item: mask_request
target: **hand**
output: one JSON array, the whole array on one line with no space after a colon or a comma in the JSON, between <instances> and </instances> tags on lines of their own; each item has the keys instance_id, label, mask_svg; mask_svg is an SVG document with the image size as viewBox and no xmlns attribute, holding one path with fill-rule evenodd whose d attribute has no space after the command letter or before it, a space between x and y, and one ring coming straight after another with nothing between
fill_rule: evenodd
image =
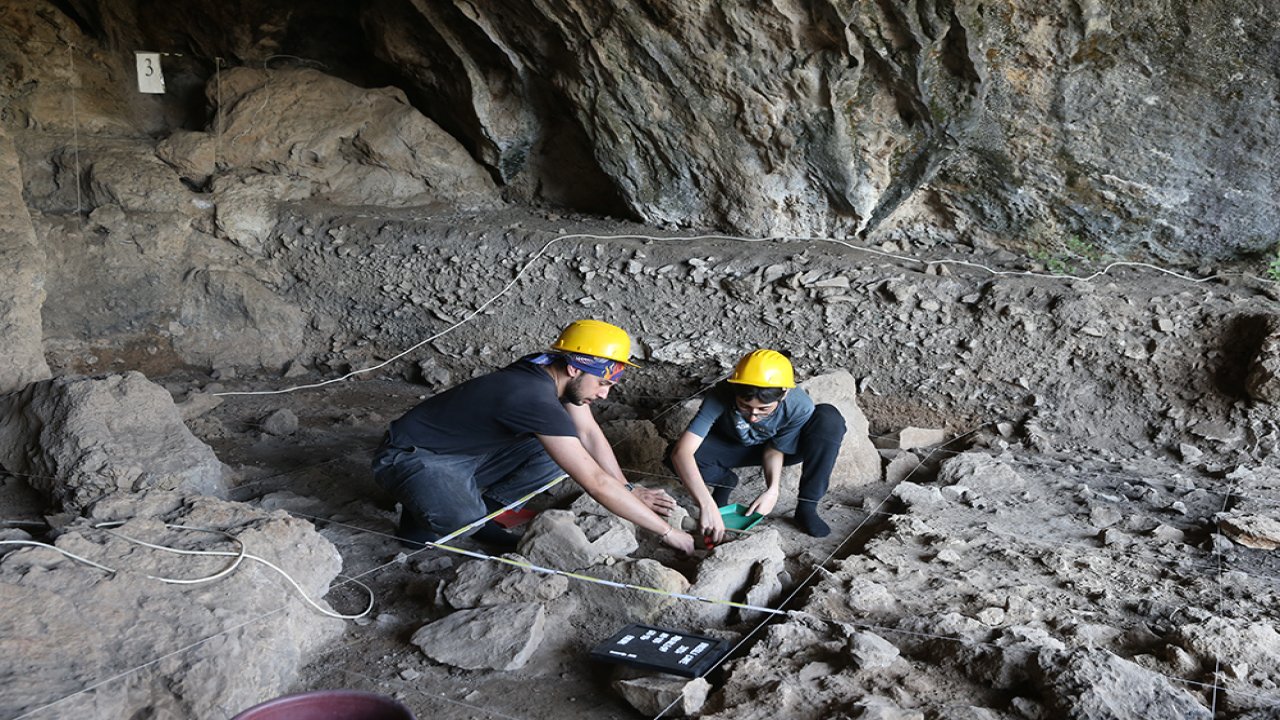
<instances>
[{"instance_id":1,"label":"hand","mask_svg":"<svg viewBox=\"0 0 1280 720\"><path fill-rule=\"evenodd\" d=\"M661 538L662 543L679 551L687 555L692 553L694 549L694 540L692 536L683 531L673 527L666 535Z\"/></svg>"},{"instance_id":2,"label":"hand","mask_svg":"<svg viewBox=\"0 0 1280 720\"><path fill-rule=\"evenodd\" d=\"M662 489L652 489L639 486L635 486L632 493L651 510L662 517L669 517L677 505L675 500Z\"/></svg>"},{"instance_id":3,"label":"hand","mask_svg":"<svg viewBox=\"0 0 1280 720\"><path fill-rule=\"evenodd\" d=\"M779 489L775 486L767 489L750 505L747 514L749 515L757 512L763 515L767 515L772 512L779 498Z\"/></svg>"},{"instance_id":4,"label":"hand","mask_svg":"<svg viewBox=\"0 0 1280 720\"><path fill-rule=\"evenodd\" d=\"M704 537L709 538L715 543L722 542L726 531L723 519L717 508L710 512L700 511L699 530Z\"/></svg>"}]
</instances>

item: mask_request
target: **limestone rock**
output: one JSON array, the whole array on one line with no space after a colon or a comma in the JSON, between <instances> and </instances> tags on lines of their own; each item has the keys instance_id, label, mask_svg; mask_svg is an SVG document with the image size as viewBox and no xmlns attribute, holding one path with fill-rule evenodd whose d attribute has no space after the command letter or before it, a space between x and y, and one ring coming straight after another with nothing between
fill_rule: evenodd
<instances>
[{"instance_id":1,"label":"limestone rock","mask_svg":"<svg viewBox=\"0 0 1280 720\"><path fill-rule=\"evenodd\" d=\"M1179 626L1173 634L1174 641L1198 658L1203 666L1210 666L1219 661L1224 665L1243 663L1249 665L1249 675L1273 683L1280 682L1280 634L1270 622L1252 622L1216 617L1201 622Z\"/></svg>"},{"instance_id":2,"label":"limestone rock","mask_svg":"<svg viewBox=\"0 0 1280 720\"><path fill-rule=\"evenodd\" d=\"M273 174L300 178L312 184L312 194L339 204L401 206L437 202L469 208L500 206L493 183L459 143L411 106L402 91L394 89L363 89L312 69L263 70L236 68L221 74L224 126L223 135L237 140L223 144L220 162L230 169L270 168ZM218 102L212 81L208 89L211 102Z\"/></svg>"},{"instance_id":3,"label":"limestone rock","mask_svg":"<svg viewBox=\"0 0 1280 720\"><path fill-rule=\"evenodd\" d=\"M1002 461L981 453L963 453L952 457L944 462L939 473L938 482L942 485L962 485L971 491L983 496L1001 497L1015 493L1025 488L1026 482L1019 474Z\"/></svg>"},{"instance_id":4,"label":"limestone rock","mask_svg":"<svg viewBox=\"0 0 1280 720\"><path fill-rule=\"evenodd\" d=\"M943 505L947 502L937 487L920 485L909 481L902 481L893 490L893 495L903 502L905 506L915 512L926 512L933 508Z\"/></svg>"},{"instance_id":5,"label":"limestone rock","mask_svg":"<svg viewBox=\"0 0 1280 720\"><path fill-rule=\"evenodd\" d=\"M550 602L562 596L568 588L569 580L562 575L546 575L509 566L501 563L489 561L470 561L457 567L456 577L444 586L443 593L446 600L455 608L470 608L506 604Z\"/></svg>"},{"instance_id":6,"label":"limestone rock","mask_svg":"<svg viewBox=\"0 0 1280 720\"><path fill-rule=\"evenodd\" d=\"M264 432L271 435L283 437L294 434L299 429L299 422L297 416L290 410L286 408L280 408L273 412L261 421L261 426Z\"/></svg>"},{"instance_id":7,"label":"limestone rock","mask_svg":"<svg viewBox=\"0 0 1280 720\"><path fill-rule=\"evenodd\" d=\"M1280 521L1273 517L1263 515L1236 513L1220 513L1217 518L1222 533L1235 542L1250 548L1269 550L1280 548Z\"/></svg>"},{"instance_id":8,"label":"limestone rock","mask_svg":"<svg viewBox=\"0 0 1280 720\"><path fill-rule=\"evenodd\" d=\"M635 590L621 589L584 582L570 582L568 594L579 602L581 616L592 618L600 627L614 629L631 622L648 623L660 619L666 624L669 612L688 603L666 595ZM646 558L638 560L621 560L612 564L595 566L586 571L590 575L609 581L662 590L668 593L687 593L691 587L689 581L677 571L651 559Z\"/></svg>"},{"instance_id":9,"label":"limestone rock","mask_svg":"<svg viewBox=\"0 0 1280 720\"><path fill-rule=\"evenodd\" d=\"M881 477L880 456L868 436L869 424L857 401L857 384L855 378L846 371L838 371L814 377L800 383L800 387L809 395L815 404L830 404L840 412L846 424L846 431L831 479L831 488L862 486L879 481Z\"/></svg>"},{"instance_id":10,"label":"limestone rock","mask_svg":"<svg viewBox=\"0 0 1280 720\"><path fill-rule=\"evenodd\" d=\"M205 185L215 172L215 156L217 140L213 134L178 130L159 143L156 149L156 155L175 169L179 176L197 185Z\"/></svg>"},{"instance_id":11,"label":"limestone rock","mask_svg":"<svg viewBox=\"0 0 1280 720\"><path fill-rule=\"evenodd\" d=\"M900 655L899 649L892 643L880 636L871 632L854 630L851 634L848 643L847 652L856 667L860 669L881 669L889 667Z\"/></svg>"},{"instance_id":12,"label":"limestone rock","mask_svg":"<svg viewBox=\"0 0 1280 720\"><path fill-rule=\"evenodd\" d=\"M566 570L577 570L588 567L611 557L625 557L639 546L630 523L612 516L576 515L568 511L550 510L541 513L532 521L520 540L519 552L535 564Z\"/></svg>"},{"instance_id":13,"label":"limestone rock","mask_svg":"<svg viewBox=\"0 0 1280 720\"><path fill-rule=\"evenodd\" d=\"M946 433L944 429L932 428L905 427L898 432L898 447L903 450L908 450L920 448L926 448L942 444L946 439Z\"/></svg>"},{"instance_id":14,"label":"limestone rock","mask_svg":"<svg viewBox=\"0 0 1280 720\"><path fill-rule=\"evenodd\" d=\"M542 642L546 617L545 607L537 603L516 603L465 610L459 610L416 631L410 640L428 656L438 662L466 669L516 670L523 667Z\"/></svg>"},{"instance_id":15,"label":"limestone rock","mask_svg":"<svg viewBox=\"0 0 1280 720\"><path fill-rule=\"evenodd\" d=\"M170 493L151 492L141 495L118 495L93 507L91 517L74 521L58 537L56 546L120 570L115 576L42 548L23 548L6 555L0 565L0 590L7 607L0 625L0 677L24 677L22 683L8 683L0 698L0 715L10 718L62 698L53 715L60 717L181 717L205 720L227 717L227 708L246 708L288 691L312 654L341 635L343 622L325 616L301 600L296 589L263 565L249 561L219 581L200 585L170 585L146 578L146 574L187 579L215 573L226 566L227 558L195 558L148 550L90 525L110 520L129 519L118 531L124 535L167 546L227 551L236 548L223 535L168 528L169 523L225 531L242 542L249 553L265 558L289 573L319 604L342 565L337 550L308 523L279 512L266 513L243 504ZM105 685L101 691L70 697L88 685L137 667L127 680ZM153 664L148 663L189 645L189 649Z\"/></svg>"},{"instance_id":16,"label":"limestone rock","mask_svg":"<svg viewBox=\"0 0 1280 720\"><path fill-rule=\"evenodd\" d=\"M205 366L222 365L279 368L300 354L303 342L303 330L306 320L301 310L278 296L252 276L237 270L211 269L194 270L185 278L180 320L185 331L173 338L174 348L186 362Z\"/></svg>"},{"instance_id":17,"label":"limestone rock","mask_svg":"<svg viewBox=\"0 0 1280 720\"><path fill-rule=\"evenodd\" d=\"M0 464L13 472L28 474L31 485L67 510L78 510L107 495L154 488L217 495L224 491L222 467L210 448L195 438L183 423L169 393L137 372L89 378L65 377L31 384L21 392L0 396Z\"/></svg>"},{"instance_id":18,"label":"limestone rock","mask_svg":"<svg viewBox=\"0 0 1280 720\"><path fill-rule=\"evenodd\" d=\"M714 599L731 600L750 595L756 605L768 606L780 588L777 584L777 576L783 569L784 554L781 548L778 532L772 528L766 528L717 546L699 565L696 579L689 590L690 594ZM733 610L731 606L687 603L672 610L672 616L688 627L706 627L724 625L729 619ZM751 591L762 584L766 592L762 595Z\"/></svg>"},{"instance_id":19,"label":"limestone rock","mask_svg":"<svg viewBox=\"0 0 1280 720\"><path fill-rule=\"evenodd\" d=\"M1045 704L1052 716L1066 720L1142 720L1159 717L1210 720L1214 715L1191 694L1158 674L1101 649L1080 650L1040 653L1033 668L1033 682L1039 687Z\"/></svg>"},{"instance_id":20,"label":"limestone rock","mask_svg":"<svg viewBox=\"0 0 1280 720\"><path fill-rule=\"evenodd\" d=\"M44 281L44 253L38 245L31 219L23 196L22 177L14 144L4 127L0 127L0 265L6 270L0 277L0 343L5 349L0 355L0 393L21 389L27 383L48 378L51 374L43 354L41 308L45 298Z\"/></svg>"},{"instance_id":21,"label":"limestone rock","mask_svg":"<svg viewBox=\"0 0 1280 720\"><path fill-rule=\"evenodd\" d=\"M688 679L662 675L614 681L613 687L628 703L643 715L652 717L664 712L671 717L696 716L700 712L712 688L709 682L703 678Z\"/></svg>"},{"instance_id":22,"label":"limestone rock","mask_svg":"<svg viewBox=\"0 0 1280 720\"><path fill-rule=\"evenodd\" d=\"M217 231L223 236L252 256L261 257L266 253L264 247L276 227L279 203L308 197L310 189L305 182L293 177L258 173L242 172L221 175L213 181L213 194Z\"/></svg>"},{"instance_id":23,"label":"limestone rock","mask_svg":"<svg viewBox=\"0 0 1280 720\"><path fill-rule=\"evenodd\" d=\"M194 196L180 181L174 169L159 159L149 143L120 141L110 144L98 144L92 151L81 153L81 162L87 177L87 193L84 199L90 207L115 205L127 212L156 212L160 213L191 212L195 210Z\"/></svg>"},{"instance_id":24,"label":"limestone rock","mask_svg":"<svg viewBox=\"0 0 1280 720\"><path fill-rule=\"evenodd\" d=\"M1252 360L1245 379L1246 388L1250 396L1257 401L1274 404L1280 401L1280 317L1268 316L1265 323L1266 334L1256 355Z\"/></svg>"}]
</instances>

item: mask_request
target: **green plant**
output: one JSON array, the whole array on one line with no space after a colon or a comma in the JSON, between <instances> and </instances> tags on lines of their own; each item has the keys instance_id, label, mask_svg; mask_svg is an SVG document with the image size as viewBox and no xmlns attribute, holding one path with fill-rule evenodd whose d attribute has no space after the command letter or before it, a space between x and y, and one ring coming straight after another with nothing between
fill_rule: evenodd
<instances>
[{"instance_id":1,"label":"green plant","mask_svg":"<svg viewBox=\"0 0 1280 720\"><path fill-rule=\"evenodd\" d=\"M1268 279L1275 281L1280 282L1280 246L1279 244L1271 256L1266 269L1265 273Z\"/></svg>"},{"instance_id":2,"label":"green plant","mask_svg":"<svg viewBox=\"0 0 1280 720\"><path fill-rule=\"evenodd\" d=\"M1105 253L1097 246L1091 242L1083 239L1078 235L1070 235L1063 239L1050 241L1048 247L1042 246L1030 251L1030 256L1042 264L1048 272L1058 275L1071 275L1076 273L1080 265L1087 267L1100 261ZM1280 264L1276 269L1280 273Z\"/></svg>"}]
</instances>

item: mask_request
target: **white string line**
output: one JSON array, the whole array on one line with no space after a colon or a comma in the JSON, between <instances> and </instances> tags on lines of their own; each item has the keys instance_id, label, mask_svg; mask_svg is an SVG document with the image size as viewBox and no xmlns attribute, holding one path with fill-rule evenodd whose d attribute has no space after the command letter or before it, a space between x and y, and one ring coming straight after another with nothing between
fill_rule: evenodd
<instances>
[{"instance_id":1,"label":"white string line","mask_svg":"<svg viewBox=\"0 0 1280 720\"><path fill-rule=\"evenodd\" d=\"M818 563L806 578L784 599L777 605L780 610L796 597L799 593L853 537L859 533L866 524L893 496L891 492L860 521L858 525L837 545L825 559ZM712 672L725 662L772 620L772 616L766 615L756 626L745 635L726 653L699 677L704 677ZM659 720L683 698L678 696L652 719ZM942 446L959 440L980 430L985 424L965 434L949 441ZM923 466L923 462L903 479L908 479Z\"/></svg>"},{"instance_id":2,"label":"white string line","mask_svg":"<svg viewBox=\"0 0 1280 720\"><path fill-rule=\"evenodd\" d=\"M520 717L510 715L487 708L471 704L461 700L455 700L447 697L440 693L428 693L414 685L402 682L396 678L379 679L356 672L344 667L341 672L364 679L377 685L388 684L396 685L403 691L412 691L434 700L442 700L447 703L482 713L505 720L525 720Z\"/></svg>"},{"instance_id":3,"label":"white string line","mask_svg":"<svg viewBox=\"0 0 1280 720\"><path fill-rule=\"evenodd\" d=\"M75 47L74 43L67 43L68 55L70 66L70 76L68 82L73 123L73 151L75 172L76 204L76 211L77 217L82 216L81 179L81 172L78 131L79 127L78 120L77 101L75 88L77 79L74 52Z\"/></svg>"}]
</instances>

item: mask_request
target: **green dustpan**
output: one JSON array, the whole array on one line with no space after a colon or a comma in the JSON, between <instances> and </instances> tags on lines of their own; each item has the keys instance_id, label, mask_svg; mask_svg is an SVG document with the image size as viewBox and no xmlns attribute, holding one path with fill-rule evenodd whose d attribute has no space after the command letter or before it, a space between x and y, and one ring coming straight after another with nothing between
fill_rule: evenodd
<instances>
[{"instance_id":1,"label":"green dustpan","mask_svg":"<svg viewBox=\"0 0 1280 720\"><path fill-rule=\"evenodd\" d=\"M750 506L739 504L734 504L718 508L727 529L743 531L748 530L760 523L765 517L759 513L746 514Z\"/></svg>"}]
</instances>

